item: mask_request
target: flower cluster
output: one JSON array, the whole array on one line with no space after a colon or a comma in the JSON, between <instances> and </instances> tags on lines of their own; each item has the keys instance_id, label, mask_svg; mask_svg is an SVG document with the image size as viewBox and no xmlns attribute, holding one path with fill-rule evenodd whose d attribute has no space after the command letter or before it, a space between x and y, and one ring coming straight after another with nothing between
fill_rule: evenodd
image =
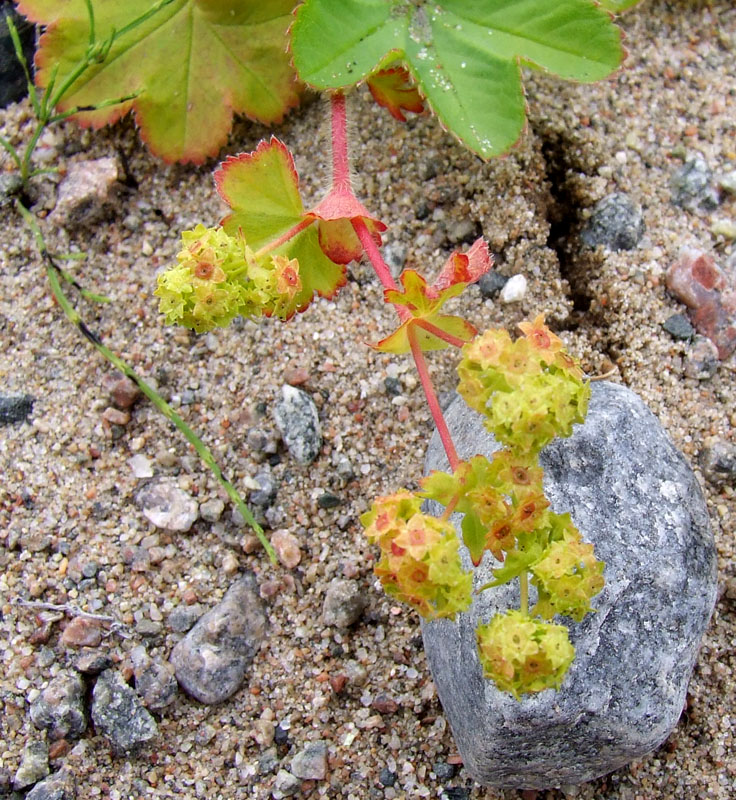
<instances>
[{"instance_id":1,"label":"flower cluster","mask_svg":"<svg viewBox=\"0 0 736 800\"><path fill-rule=\"evenodd\" d=\"M454 618L457 612L466 610L471 603L472 573L463 570L458 550L459 542L453 526L446 521L420 512L421 499L406 490L377 499L370 510L360 517L367 537L381 548L381 558L375 570L387 594L410 605L426 619L443 618Z\"/></svg>"},{"instance_id":2,"label":"flower cluster","mask_svg":"<svg viewBox=\"0 0 736 800\"><path fill-rule=\"evenodd\" d=\"M511 692L517 700L524 693L538 692L548 688L558 688L576 652L569 640L567 627L536 620L520 611L512 610L502 614L497 614L488 624L479 626L476 632L480 661L486 676L492 679L501 690Z\"/></svg>"},{"instance_id":3,"label":"flower cluster","mask_svg":"<svg viewBox=\"0 0 736 800\"><path fill-rule=\"evenodd\" d=\"M291 301L302 288L298 262L278 254L259 260L247 245L242 234L231 236L221 228L207 228L199 223L195 230L182 232L182 248L177 257L177 264L159 275L155 293L160 299L159 307L169 324L178 324L202 332L227 325L238 315L249 317L288 315Z\"/></svg>"},{"instance_id":4,"label":"flower cluster","mask_svg":"<svg viewBox=\"0 0 736 800\"><path fill-rule=\"evenodd\" d=\"M463 358L458 368L460 379L458 391L470 406L487 417L486 425L499 441L519 452L538 452L557 436L571 436L573 424L584 421L590 392L589 386L583 382L582 372L571 357L562 350L562 342L544 323L543 314L534 320L519 325L525 335L514 342L505 330L490 330L463 347Z\"/></svg>"}]
</instances>

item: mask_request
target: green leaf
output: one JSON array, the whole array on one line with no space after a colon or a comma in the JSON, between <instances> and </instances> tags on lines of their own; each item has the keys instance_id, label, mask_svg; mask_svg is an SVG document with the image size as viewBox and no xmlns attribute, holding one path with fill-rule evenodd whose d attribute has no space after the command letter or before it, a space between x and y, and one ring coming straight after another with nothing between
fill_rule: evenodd
<instances>
[{"instance_id":1,"label":"green leaf","mask_svg":"<svg viewBox=\"0 0 736 800\"><path fill-rule=\"evenodd\" d=\"M486 158L504 153L516 141L524 125L525 109L519 65L536 67L565 78L583 81L600 80L619 66L623 56L619 33L608 13L587 0L440 0L436 2L393 0L307 0L299 7L292 32L292 49L297 73L301 79L317 89L338 89L354 85L385 64L387 57L403 60L419 89L436 115L467 147Z\"/></svg>"},{"instance_id":2,"label":"green leaf","mask_svg":"<svg viewBox=\"0 0 736 800\"><path fill-rule=\"evenodd\" d=\"M223 200L231 207L232 211L221 223L224 230L233 236L241 229L249 246L253 249L263 248L299 262L300 290L280 316L288 317L296 311L303 311L311 302L315 293L330 299L345 282L345 267L328 259L322 250L313 215L304 210L298 187L298 178L292 156L282 142L272 136L270 141L262 141L253 153L228 157L215 174L216 187ZM273 242L299 225L306 226L279 246L273 247Z\"/></svg>"},{"instance_id":3,"label":"green leaf","mask_svg":"<svg viewBox=\"0 0 736 800\"><path fill-rule=\"evenodd\" d=\"M480 563L485 549L485 544L487 532L487 528L475 513L468 511L464 516L461 525L463 536L463 542L469 551L472 562L476 566Z\"/></svg>"},{"instance_id":4,"label":"green leaf","mask_svg":"<svg viewBox=\"0 0 736 800\"><path fill-rule=\"evenodd\" d=\"M56 107L62 112L77 107L96 106L109 99L136 93L137 98L113 107L73 115L82 125L98 127L115 121L133 108L143 138L154 153L168 161L204 162L205 158L216 154L226 141L235 111L267 124L281 121L286 111L298 103L298 88L285 51L285 38L295 0L175 0L144 23L116 39L104 63L91 65L72 85ZM79 62L85 58L89 41L89 20L84 0L22 0L18 9L35 22L48 26L40 41L37 57L37 83L45 87L55 65L60 65L55 86L61 86ZM151 0L93 0L97 40L99 44L151 8Z\"/></svg>"}]
</instances>

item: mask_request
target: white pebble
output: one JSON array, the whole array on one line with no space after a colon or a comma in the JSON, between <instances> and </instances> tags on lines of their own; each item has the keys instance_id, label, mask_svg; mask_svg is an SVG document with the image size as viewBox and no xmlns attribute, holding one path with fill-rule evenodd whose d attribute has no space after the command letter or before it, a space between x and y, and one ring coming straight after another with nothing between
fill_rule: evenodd
<instances>
[{"instance_id":1,"label":"white pebble","mask_svg":"<svg viewBox=\"0 0 736 800\"><path fill-rule=\"evenodd\" d=\"M153 476L153 471L150 460L146 456L139 454L128 460L128 464L136 478L149 478Z\"/></svg>"},{"instance_id":2,"label":"white pebble","mask_svg":"<svg viewBox=\"0 0 736 800\"><path fill-rule=\"evenodd\" d=\"M527 288L527 281L524 275L518 274L510 278L501 290L500 297L501 302L506 303L519 302L524 298Z\"/></svg>"}]
</instances>

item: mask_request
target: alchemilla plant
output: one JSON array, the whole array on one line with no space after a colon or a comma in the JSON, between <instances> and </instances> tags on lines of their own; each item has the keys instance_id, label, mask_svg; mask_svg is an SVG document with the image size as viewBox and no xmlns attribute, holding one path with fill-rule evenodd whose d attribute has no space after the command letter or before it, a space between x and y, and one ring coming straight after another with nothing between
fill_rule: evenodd
<instances>
[{"instance_id":1,"label":"alchemilla plant","mask_svg":"<svg viewBox=\"0 0 736 800\"><path fill-rule=\"evenodd\" d=\"M591 600L603 587L603 568L567 513L553 512L544 492L540 452L555 436L567 437L585 417L590 390L581 370L540 315L522 325L519 339L499 329L479 334L469 322L445 311L445 305L492 267L492 257L482 237L465 252L453 252L433 282L409 268L395 281L380 251L386 223L374 217L355 195L350 170L346 93L361 82L398 121L428 109L465 146L484 159L506 152L519 136L526 121L521 66L580 81L600 80L618 67L623 57L619 33L610 14L633 4L631 0L313 0L264 3L253 0L160 0L149 13L143 0L125 4L70 0L62 8L49 0L21 0L20 10L46 26L37 60L39 85L64 84L59 112L97 127L133 109L147 144L164 159L200 162L223 144L234 110L264 122L277 122L297 100L300 83L327 93L330 99L332 183L321 203L305 209L292 154L275 136L249 153L228 157L215 172L216 189L231 211L219 224L184 231L177 261L159 276L156 292L166 321L201 332L228 325L235 317L289 319L320 297L332 298L346 281L346 264L367 258L398 316L398 328L372 346L383 352L412 355L451 470L425 476L417 493L402 489L378 499L361 519L367 538L381 549L376 572L387 594L408 604L426 619L453 619L470 607L474 595L518 580L521 607L498 614L477 628L478 654L485 676L516 697L561 685L575 652L561 617L578 621L592 611ZM424 353L450 347L461 350L458 390L502 447L490 458L459 459L429 375ZM493 582L474 588L473 569L485 558L494 559ZM445 507L439 518L422 511L427 499ZM105 52L90 51L97 40L110 42ZM115 106L104 103L109 96L122 96ZM176 70L166 63L176 51ZM453 515L461 515L458 535Z\"/></svg>"}]
</instances>

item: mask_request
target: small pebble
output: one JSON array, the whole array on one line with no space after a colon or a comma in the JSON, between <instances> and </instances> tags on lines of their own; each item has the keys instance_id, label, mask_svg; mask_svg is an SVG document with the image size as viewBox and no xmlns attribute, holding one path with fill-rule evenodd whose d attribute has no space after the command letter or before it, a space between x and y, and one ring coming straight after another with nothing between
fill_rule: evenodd
<instances>
[{"instance_id":1,"label":"small pebble","mask_svg":"<svg viewBox=\"0 0 736 800\"><path fill-rule=\"evenodd\" d=\"M295 536L285 529L279 529L273 533L270 540L280 562L288 569L292 569L296 567L301 560L301 553L299 541Z\"/></svg>"},{"instance_id":2,"label":"small pebble","mask_svg":"<svg viewBox=\"0 0 736 800\"><path fill-rule=\"evenodd\" d=\"M169 664L152 659L143 646L139 645L130 652L136 688L147 708L153 711L159 711L175 701L178 691L178 685Z\"/></svg>"},{"instance_id":3,"label":"small pebble","mask_svg":"<svg viewBox=\"0 0 736 800\"><path fill-rule=\"evenodd\" d=\"M341 498L329 492L326 492L318 497L317 502L318 507L324 509L330 509L338 507L342 504Z\"/></svg>"},{"instance_id":4,"label":"small pebble","mask_svg":"<svg viewBox=\"0 0 736 800\"><path fill-rule=\"evenodd\" d=\"M399 704L392 698L385 694L378 694L373 700L370 707L382 714L394 714L399 708Z\"/></svg>"},{"instance_id":5,"label":"small pebble","mask_svg":"<svg viewBox=\"0 0 736 800\"><path fill-rule=\"evenodd\" d=\"M110 398L116 407L123 410L127 410L131 408L142 394L137 384L126 376L117 374L113 374L107 376L104 382L105 389L108 391Z\"/></svg>"},{"instance_id":6,"label":"small pebble","mask_svg":"<svg viewBox=\"0 0 736 800\"><path fill-rule=\"evenodd\" d=\"M201 518L207 522L214 523L219 521L224 511L225 506L224 501L219 498L213 498L200 505L199 510Z\"/></svg>"},{"instance_id":7,"label":"small pebble","mask_svg":"<svg viewBox=\"0 0 736 800\"><path fill-rule=\"evenodd\" d=\"M736 445L725 441L715 441L702 449L699 458L699 463L704 476L708 482L717 487L736 483Z\"/></svg>"},{"instance_id":8,"label":"small pebble","mask_svg":"<svg viewBox=\"0 0 736 800\"><path fill-rule=\"evenodd\" d=\"M102 734L109 740L114 753L118 755L123 755L131 753L154 740L158 734L157 723L143 705L140 697L124 680L121 674L115 670L109 669L100 674L95 684L92 698L91 715L97 732Z\"/></svg>"},{"instance_id":9,"label":"small pebble","mask_svg":"<svg viewBox=\"0 0 736 800\"><path fill-rule=\"evenodd\" d=\"M65 628L61 636L61 642L66 647L95 647L100 644L102 637L102 631L99 622L89 618L78 616L71 620Z\"/></svg>"},{"instance_id":10,"label":"small pebble","mask_svg":"<svg viewBox=\"0 0 736 800\"><path fill-rule=\"evenodd\" d=\"M348 628L359 620L368 604L368 600L360 585L355 581L335 578L329 584L323 605L323 620L325 624L341 628Z\"/></svg>"},{"instance_id":11,"label":"small pebble","mask_svg":"<svg viewBox=\"0 0 736 800\"><path fill-rule=\"evenodd\" d=\"M87 727L84 698L85 692L84 682L79 674L63 672L56 675L42 692L39 698L33 702L30 708L30 717L36 727L48 731L48 736L52 741L69 737L74 738L80 736Z\"/></svg>"},{"instance_id":12,"label":"small pebble","mask_svg":"<svg viewBox=\"0 0 736 800\"><path fill-rule=\"evenodd\" d=\"M61 769L38 783L29 791L24 800L77 800L78 796L75 786L75 781L72 771L64 765Z\"/></svg>"},{"instance_id":13,"label":"small pebble","mask_svg":"<svg viewBox=\"0 0 736 800\"><path fill-rule=\"evenodd\" d=\"M289 385L284 385L281 390L282 398L276 405L274 412L274 417L285 444L291 455L297 462L306 465L314 461L319 453L322 443L321 428L317 408L311 396L305 392Z\"/></svg>"},{"instance_id":14,"label":"small pebble","mask_svg":"<svg viewBox=\"0 0 736 800\"><path fill-rule=\"evenodd\" d=\"M717 348L707 337L697 335L694 340L685 357L684 366L684 372L687 377L702 381L709 380L717 373L720 361Z\"/></svg>"},{"instance_id":15,"label":"small pebble","mask_svg":"<svg viewBox=\"0 0 736 800\"><path fill-rule=\"evenodd\" d=\"M736 195L736 169L722 175L718 179L718 184L721 189L731 195Z\"/></svg>"},{"instance_id":16,"label":"small pebble","mask_svg":"<svg viewBox=\"0 0 736 800\"><path fill-rule=\"evenodd\" d=\"M702 155L697 154L685 162L673 175L671 179L672 203L692 212L713 210L718 207L719 200L718 193L712 182L713 176L709 166Z\"/></svg>"},{"instance_id":17,"label":"small pebble","mask_svg":"<svg viewBox=\"0 0 736 800\"><path fill-rule=\"evenodd\" d=\"M663 328L674 338L680 340L689 340L693 338L695 334L695 330L686 316L680 313L671 315L663 324Z\"/></svg>"},{"instance_id":18,"label":"small pebble","mask_svg":"<svg viewBox=\"0 0 736 800\"><path fill-rule=\"evenodd\" d=\"M386 767L381 769L379 776L379 782L385 787L393 787L396 783L398 779L398 776L396 772L392 771Z\"/></svg>"},{"instance_id":19,"label":"small pebble","mask_svg":"<svg viewBox=\"0 0 736 800\"><path fill-rule=\"evenodd\" d=\"M95 651L89 651L82 654L74 663L74 668L81 673L92 676L97 675L111 666L112 662L109 655Z\"/></svg>"},{"instance_id":20,"label":"small pebble","mask_svg":"<svg viewBox=\"0 0 736 800\"><path fill-rule=\"evenodd\" d=\"M187 493L179 488L175 479L169 478L161 478L149 482L139 490L136 496L136 503L146 518L157 527L172 531L185 532L189 531L199 515L199 508L197 502Z\"/></svg>"},{"instance_id":21,"label":"small pebble","mask_svg":"<svg viewBox=\"0 0 736 800\"><path fill-rule=\"evenodd\" d=\"M249 498L251 503L262 508L266 508L272 505L277 495L277 486L270 471L263 470L255 475L254 479L258 488L250 493Z\"/></svg>"},{"instance_id":22,"label":"small pebble","mask_svg":"<svg viewBox=\"0 0 736 800\"><path fill-rule=\"evenodd\" d=\"M272 796L273 800L280 800L283 798L292 796L299 791L301 784L301 780L284 769L280 769L277 774L273 785Z\"/></svg>"},{"instance_id":23,"label":"small pebble","mask_svg":"<svg viewBox=\"0 0 736 800\"><path fill-rule=\"evenodd\" d=\"M176 679L186 692L201 702L211 704L222 702L231 696L239 689L246 677L246 671L266 636L266 620L255 577L252 573L248 573L232 585L221 602L201 617L193 628L173 649L170 660L175 669Z\"/></svg>"},{"instance_id":24,"label":"small pebble","mask_svg":"<svg viewBox=\"0 0 736 800\"><path fill-rule=\"evenodd\" d=\"M490 270L482 275L478 282L478 284L481 294L484 298L493 298L499 295L508 281L507 277L502 275L495 270Z\"/></svg>"},{"instance_id":25,"label":"small pebble","mask_svg":"<svg viewBox=\"0 0 736 800\"><path fill-rule=\"evenodd\" d=\"M291 771L295 776L304 780L325 780L327 769L327 757L328 749L326 741L314 741L308 743L305 748L295 755L291 763Z\"/></svg>"},{"instance_id":26,"label":"small pebble","mask_svg":"<svg viewBox=\"0 0 736 800\"><path fill-rule=\"evenodd\" d=\"M595 247L600 244L614 251L631 250L635 248L645 233L645 226L641 209L631 201L627 195L622 193L614 193L605 197L597 203L587 224L580 234L582 242L589 247Z\"/></svg>"},{"instance_id":27,"label":"small pebble","mask_svg":"<svg viewBox=\"0 0 736 800\"><path fill-rule=\"evenodd\" d=\"M0 425L6 425L24 421L30 416L35 400L30 394L12 395L0 395Z\"/></svg>"},{"instance_id":28,"label":"small pebble","mask_svg":"<svg viewBox=\"0 0 736 800\"><path fill-rule=\"evenodd\" d=\"M135 478L141 479L153 477L153 469L150 461L144 454L138 454L127 460Z\"/></svg>"},{"instance_id":29,"label":"small pebble","mask_svg":"<svg viewBox=\"0 0 736 800\"><path fill-rule=\"evenodd\" d=\"M180 633L186 633L191 629L204 612L203 607L197 603L193 605L184 604L175 607L167 617L167 625L172 631Z\"/></svg>"},{"instance_id":30,"label":"small pebble","mask_svg":"<svg viewBox=\"0 0 736 800\"><path fill-rule=\"evenodd\" d=\"M450 780L455 776L456 768L455 766L446 762L436 762L433 766L433 770L439 780L444 781Z\"/></svg>"},{"instance_id":31,"label":"small pebble","mask_svg":"<svg viewBox=\"0 0 736 800\"><path fill-rule=\"evenodd\" d=\"M49 775L50 770L48 760L48 747L45 741L37 740L31 740L25 745L19 767L14 776L13 787L14 791L20 791L34 784Z\"/></svg>"},{"instance_id":32,"label":"small pebble","mask_svg":"<svg viewBox=\"0 0 736 800\"><path fill-rule=\"evenodd\" d=\"M92 226L113 215L119 207L119 190L121 185L118 181L122 172L116 157L106 157L98 159L68 163L66 173L59 187L56 205L48 219L55 224L68 229Z\"/></svg>"},{"instance_id":33,"label":"small pebble","mask_svg":"<svg viewBox=\"0 0 736 800\"><path fill-rule=\"evenodd\" d=\"M517 274L510 278L505 284L500 293L500 301L507 304L521 301L525 296L527 289L527 280L523 274Z\"/></svg>"},{"instance_id":34,"label":"small pebble","mask_svg":"<svg viewBox=\"0 0 736 800\"><path fill-rule=\"evenodd\" d=\"M394 377L386 377L384 380L384 384L387 395L394 397L401 395L403 392L403 388L399 379Z\"/></svg>"}]
</instances>

